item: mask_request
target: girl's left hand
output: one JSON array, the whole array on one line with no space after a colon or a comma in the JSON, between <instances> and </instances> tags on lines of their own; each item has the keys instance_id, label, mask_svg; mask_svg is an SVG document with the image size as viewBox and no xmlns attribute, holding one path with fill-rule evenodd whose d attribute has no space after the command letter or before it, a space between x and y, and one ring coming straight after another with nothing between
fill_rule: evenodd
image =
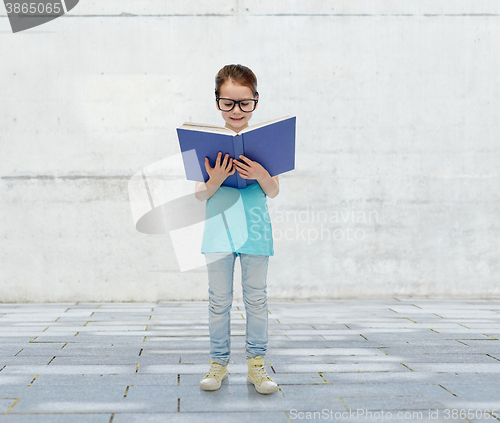
<instances>
[{"instance_id":1,"label":"girl's left hand","mask_svg":"<svg viewBox=\"0 0 500 423\"><path fill-rule=\"evenodd\" d=\"M258 181L262 179L268 175L268 171L261 165L257 162L249 159L242 155L238 156L243 160L239 161L235 159L233 161L233 165L235 165L241 177L245 179L254 179Z\"/></svg>"}]
</instances>

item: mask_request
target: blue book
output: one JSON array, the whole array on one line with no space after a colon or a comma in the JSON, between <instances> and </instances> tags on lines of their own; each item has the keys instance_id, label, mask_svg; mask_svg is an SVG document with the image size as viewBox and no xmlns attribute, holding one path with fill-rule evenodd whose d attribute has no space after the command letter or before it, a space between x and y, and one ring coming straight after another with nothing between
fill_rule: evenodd
<instances>
[{"instance_id":1,"label":"blue book","mask_svg":"<svg viewBox=\"0 0 500 423\"><path fill-rule=\"evenodd\" d=\"M218 127L202 124L186 123L177 129L178 138L183 159L187 179L192 181L207 182L209 177L205 167L205 157L208 157L210 165L213 169L219 150L222 154L221 163L224 158L225 154L229 154L228 160L232 158L240 161L244 161L238 156L243 155L251 160L260 163L272 177L294 169L295 155L295 145L296 117L287 117L282 118L245 128L239 134L225 127ZM227 177L221 186L226 186L241 189L258 182L254 179L243 179L236 168L235 173Z\"/></svg>"}]
</instances>

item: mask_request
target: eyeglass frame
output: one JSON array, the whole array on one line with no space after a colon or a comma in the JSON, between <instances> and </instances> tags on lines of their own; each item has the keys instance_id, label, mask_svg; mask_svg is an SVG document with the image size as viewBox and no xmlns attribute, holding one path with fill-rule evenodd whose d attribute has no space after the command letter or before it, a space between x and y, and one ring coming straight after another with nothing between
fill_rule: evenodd
<instances>
[{"instance_id":1,"label":"eyeglass frame","mask_svg":"<svg viewBox=\"0 0 500 423\"><path fill-rule=\"evenodd\" d=\"M217 107L218 105L219 110L220 110L224 112L231 112L238 104L238 106L242 112L247 113L252 113L256 108L258 103L258 99L247 99L239 100L239 101L227 98L216 97ZM224 110L220 107L219 100L228 100L233 102L233 106L232 108L228 110ZM244 111L242 108L240 103L247 101L252 101L254 102L254 106L252 110L250 111ZM255 94L258 95L258 93Z\"/></svg>"}]
</instances>

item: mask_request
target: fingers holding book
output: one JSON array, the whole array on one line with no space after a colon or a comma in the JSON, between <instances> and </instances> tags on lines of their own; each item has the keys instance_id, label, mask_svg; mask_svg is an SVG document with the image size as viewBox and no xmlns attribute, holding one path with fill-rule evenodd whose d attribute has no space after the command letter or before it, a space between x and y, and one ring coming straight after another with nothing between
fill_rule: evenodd
<instances>
[{"instance_id":1,"label":"fingers holding book","mask_svg":"<svg viewBox=\"0 0 500 423\"><path fill-rule=\"evenodd\" d=\"M234 174L237 169L240 176L245 179L253 179L259 181L266 177L269 173L261 164L256 161L253 161L243 155L239 156L240 160L232 159L227 153L222 159L222 152L219 152L216 158L214 168L211 167L208 157L205 157L205 168L210 178L221 184L225 181L227 177Z\"/></svg>"},{"instance_id":2,"label":"fingers holding book","mask_svg":"<svg viewBox=\"0 0 500 423\"><path fill-rule=\"evenodd\" d=\"M225 155L221 164L221 157L223 153L219 152L217 157L213 169L210 165L208 157L205 157L205 167L208 174L211 179L214 179L221 183L229 176L234 174L236 169L232 167L233 162L233 158L229 158L229 154Z\"/></svg>"},{"instance_id":3,"label":"fingers holding book","mask_svg":"<svg viewBox=\"0 0 500 423\"><path fill-rule=\"evenodd\" d=\"M239 155L241 161L235 160L233 162L239 173L242 178L247 179L251 179L260 180L266 176L268 172L259 162L253 161L249 159L243 155Z\"/></svg>"}]
</instances>

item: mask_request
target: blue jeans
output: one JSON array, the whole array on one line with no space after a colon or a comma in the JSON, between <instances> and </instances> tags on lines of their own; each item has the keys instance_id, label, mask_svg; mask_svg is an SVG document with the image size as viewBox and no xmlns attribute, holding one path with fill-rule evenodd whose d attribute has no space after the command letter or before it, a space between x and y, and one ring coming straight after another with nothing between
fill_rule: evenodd
<instances>
[{"instance_id":1,"label":"blue jeans","mask_svg":"<svg viewBox=\"0 0 500 423\"><path fill-rule=\"evenodd\" d=\"M209 284L209 315L210 355L212 360L223 365L227 365L229 361L231 344L230 335L230 312L233 300L233 280L236 252L225 252L223 253L204 253L207 261L207 265ZM268 314L266 282L269 256L246 254L239 253L242 272L242 288L246 314L246 353L247 357L265 356L268 342Z\"/></svg>"}]
</instances>

